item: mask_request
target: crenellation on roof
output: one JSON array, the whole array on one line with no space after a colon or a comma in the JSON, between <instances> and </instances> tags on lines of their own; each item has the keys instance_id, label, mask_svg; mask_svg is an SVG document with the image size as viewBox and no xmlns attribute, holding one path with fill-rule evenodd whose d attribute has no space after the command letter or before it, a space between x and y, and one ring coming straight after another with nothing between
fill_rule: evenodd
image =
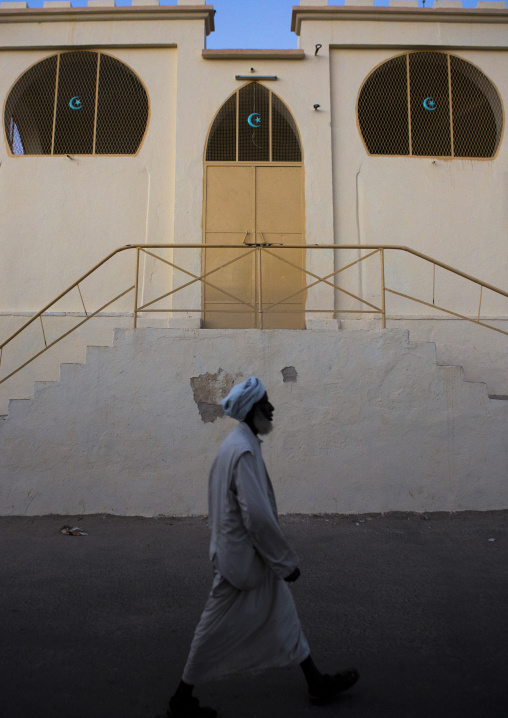
<instances>
[{"instance_id":1,"label":"crenellation on roof","mask_svg":"<svg viewBox=\"0 0 508 718\"><path fill-rule=\"evenodd\" d=\"M214 10L213 6L193 0L192 5L188 2L181 2L177 5L161 5L158 0L132 0L132 5L119 5L117 0L89 0L88 6L80 7L72 6L71 0L45 0L42 8L29 8L26 2L10 2L0 0L0 23L76 22L85 22L93 20L128 20L132 21L161 20L202 20L205 24L205 32L207 36L215 29L214 22Z\"/></svg>"},{"instance_id":2,"label":"crenellation on roof","mask_svg":"<svg viewBox=\"0 0 508 718\"><path fill-rule=\"evenodd\" d=\"M434 0L432 5L432 0L428 0L428 5L420 8L418 0L389 0L389 6L391 9L400 8L418 8L422 11L445 10L467 11L476 10L498 10L502 11L507 9L507 4L506 0L479 0L476 7L472 8L461 0ZM344 0L344 5L340 6L336 5L330 5L327 0L301 0L299 6L294 6L292 11L297 13L301 11L322 11L328 14L335 12L343 12L345 8L366 8L375 9L380 12L387 11L387 6L378 6L374 0Z\"/></svg>"},{"instance_id":3,"label":"crenellation on roof","mask_svg":"<svg viewBox=\"0 0 508 718\"><path fill-rule=\"evenodd\" d=\"M450 9L461 10L463 6L462 0L434 0L433 9Z\"/></svg>"},{"instance_id":4,"label":"crenellation on roof","mask_svg":"<svg viewBox=\"0 0 508 718\"><path fill-rule=\"evenodd\" d=\"M301 23L305 21L374 21L399 22L486 23L506 23L508 19L507 4L506 0L480 0L476 8L464 7L462 0L435 0L432 7L418 7L418 0L390 0L389 6L379 6L374 4L374 0L345 0L345 4L341 6L324 4L318 5L306 3L293 7L291 30L300 36Z\"/></svg>"}]
</instances>

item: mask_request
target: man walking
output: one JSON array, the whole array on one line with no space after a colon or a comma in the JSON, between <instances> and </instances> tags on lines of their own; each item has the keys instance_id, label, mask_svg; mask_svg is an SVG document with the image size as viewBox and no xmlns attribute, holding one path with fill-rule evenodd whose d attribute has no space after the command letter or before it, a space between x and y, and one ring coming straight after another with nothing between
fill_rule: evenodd
<instances>
[{"instance_id":1,"label":"man walking","mask_svg":"<svg viewBox=\"0 0 508 718\"><path fill-rule=\"evenodd\" d=\"M272 429L273 407L259 378L252 377L232 389L222 404L225 413L240 422L231 432L223 443L212 466L209 479L209 522L211 530L210 556L214 570L212 589L197 627L180 684L170 701L167 713L173 718L217 718L217 711L201 706L192 694L195 683L213 680L236 672L299 663L307 681L310 702L319 705L329 702L336 694L351 687L359 678L356 670L331 675L321 674L312 660L308 643L302 631L292 596L287 584L297 580L300 574L298 557L286 540L279 526L274 492L262 458L259 435L268 434Z\"/></svg>"}]
</instances>

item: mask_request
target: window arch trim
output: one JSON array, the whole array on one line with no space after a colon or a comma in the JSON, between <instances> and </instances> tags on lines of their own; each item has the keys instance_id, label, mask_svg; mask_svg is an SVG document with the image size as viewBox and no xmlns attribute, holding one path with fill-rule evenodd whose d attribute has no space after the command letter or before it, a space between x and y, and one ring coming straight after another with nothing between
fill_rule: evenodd
<instances>
[{"instance_id":1,"label":"window arch trim","mask_svg":"<svg viewBox=\"0 0 508 718\"><path fill-rule=\"evenodd\" d=\"M53 153L54 146L57 104L58 100L58 76L60 57L76 53L89 53L97 56L97 63L99 67L101 56L106 57L114 61L131 73L142 88L146 97L146 119L144 129L135 152L123 153L104 153L96 152L96 142L99 88L99 73L96 78L95 87L94 128L93 135L93 153L69 152L68 155L88 157L133 157L139 154L145 142L151 118L151 102L147 86L138 73L134 71L132 67L122 60L108 52L78 47L71 50L63 50L39 59L21 72L11 85L5 97L2 110L3 133L8 156L12 158L29 157L63 157L67 153ZM28 73L42 63L53 58L57 58L57 64L55 76L55 87L53 99L53 123L51 144L52 152L32 152L12 153L7 132L7 119L6 115L9 99L18 82ZM15 122L12 131L18 131Z\"/></svg>"},{"instance_id":2,"label":"window arch trim","mask_svg":"<svg viewBox=\"0 0 508 718\"><path fill-rule=\"evenodd\" d=\"M433 158L446 160L491 161L497 158L503 142L506 122L503 99L496 85L479 66L467 59L453 53L439 50L411 50L393 56L380 61L366 76L360 86L355 103L357 129L367 155L374 157L386 157ZM448 66L449 113L450 121L451 147L451 154L421 154L413 153L412 146L410 99L410 80L409 65L411 55L417 54L440 55L446 57ZM408 138L410 149L409 153L382 152L376 153L369 150L362 128L360 117L359 104L364 87L380 68L392 61L402 57L406 58L407 97L409 134ZM491 102L482 89L482 93L486 98L495 120L497 133L494 152L488 156L470 155L457 155L454 151L453 94L450 65L453 57L476 72L485 79L487 87L495 98L495 102L499 105L499 117L497 117Z\"/></svg>"},{"instance_id":3,"label":"window arch trim","mask_svg":"<svg viewBox=\"0 0 508 718\"><path fill-rule=\"evenodd\" d=\"M221 104L214 115L212 121L210 122L204 146L203 157L203 161L205 165L213 164L228 165L228 164L237 166L257 164L264 165L279 165L298 166L304 164L304 152L299 129L293 114L289 107L283 99L269 88L262 83L257 81L247 81L228 95L228 96ZM238 119L239 93L250 85L256 85L261 87L269 94L270 122L269 160L239 160ZM207 155L211 136L220 113L230 100L237 96L236 107L235 136L236 145L235 154L236 159L222 160L213 160L207 159ZM289 160L276 160L272 159L273 154L272 137L272 129L273 125L272 116L273 97L279 102L287 112L291 121L293 127L294 135L297 141L300 154L300 159L295 161Z\"/></svg>"}]
</instances>

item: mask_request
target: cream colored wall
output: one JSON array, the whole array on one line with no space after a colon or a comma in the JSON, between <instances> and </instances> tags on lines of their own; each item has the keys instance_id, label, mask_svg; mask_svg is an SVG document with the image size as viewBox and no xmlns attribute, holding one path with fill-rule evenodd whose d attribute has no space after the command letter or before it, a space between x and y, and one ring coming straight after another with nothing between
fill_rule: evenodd
<instances>
[{"instance_id":1,"label":"cream colored wall","mask_svg":"<svg viewBox=\"0 0 508 718\"><path fill-rule=\"evenodd\" d=\"M217 415L218 404L233 381L255 374L262 380L275 407L274 432L264 440L263 451L282 512L326 512L443 511L504 509L508 506L506 422L508 418L508 402L488 399L484 384L464 383L461 368L436 366L434 345L409 343L404 331L302 331L143 329L118 333L114 347L90 349L84 366L63 366L60 384L37 386L34 401L12 401L8 418L0 424L0 515L111 513L121 515L193 515L207 512L207 476L218 447L236 422ZM295 382L285 382L282 370L291 367Z\"/></svg>"},{"instance_id":2,"label":"cream colored wall","mask_svg":"<svg viewBox=\"0 0 508 718\"><path fill-rule=\"evenodd\" d=\"M176 49L157 50L132 48L114 50L109 53L128 65L143 80L149 95L152 110L147 135L137 156L113 157L96 156L54 157L9 157L5 141L0 145L0 221L2 225L2 264L0 280L0 306L3 311L33 311L40 308L104 256L121 244L171 241L173 237L176 67ZM2 74L0 80L0 96L6 97L11 86L27 67L55 52L50 49L37 52L22 51L2 53ZM77 296L64 306L67 311L80 311L82 307ZM94 288L99 301L105 296L103 283Z\"/></svg>"},{"instance_id":3,"label":"cream colored wall","mask_svg":"<svg viewBox=\"0 0 508 718\"><path fill-rule=\"evenodd\" d=\"M28 196L21 235L17 215L9 205L1 215L7 239L6 256L10 276L24 276L29 290L21 293L5 279L0 306L15 310L29 310L52 295L54 285L55 237L66 237L58 265L58 280L65 284L116 245L141 241L201 243L202 234L203 171L202 164L205 136L219 106L238 86L234 74L267 74L277 74L280 80L270 85L292 110L301 133L305 163L306 242L381 242L412 244L451 263L457 260L457 249L467 250L468 258L461 266L465 271L488 270L489 264L474 238L484 233L485 217L490 217L493 246L506 219L506 204L500 200L504 185L505 144L495 162L446 162L412 158L368 158L357 131L354 108L359 85L374 66L400 50L333 49L342 44L390 43L405 47L446 42L449 49L460 42L504 44L498 27L426 23L335 22L303 22L300 43L307 53L304 62L272 60L202 60L203 30L201 21L172 21L57 23L0 25L0 43L16 46L48 44L48 51L3 53L8 59L0 87L4 97L13 81L29 64L51 53L50 46L110 45L112 54L131 65L147 85L151 100L152 114L147 138L137 158L8 158L4 145L2 170L3 196ZM477 62L505 95L507 84L503 52L460 52L461 56ZM320 252L318 260L310 259L309 268L321 274L332 266L332 257ZM145 272L159 288L167 287L167 274L148 265ZM178 45L176 49L142 49L139 44L161 42ZM449 209L460 201L469 208L457 218ZM504 264L497 264L492 283L502 275ZM318 293L310 295L309 307L318 306ZM135 45L132 49L113 49L118 43ZM329 291L321 287L319 299L329 298ZM480 202L477 187L483 187L484 197ZM314 56L317 41L324 47ZM25 172L28 163L35 171Z\"/></svg>"},{"instance_id":4,"label":"cream colored wall","mask_svg":"<svg viewBox=\"0 0 508 718\"><path fill-rule=\"evenodd\" d=\"M362 82L374 67L398 53L392 50L333 50L332 70L335 226L337 243L382 244L406 245L492 284L507 289L508 245L506 241L508 210L506 199L508 160L508 145L503 139L497 157L491 160L448 160L428 158L379 157L367 155L357 128L356 101ZM388 279L402 291L414 290L423 297L433 290L431 268L421 262L411 262L402 256L391 261ZM508 53L451 51L459 56L477 65L497 87L502 99L508 98ZM450 304L463 289L461 283L438 280L437 303ZM429 314L427 310L390 299L390 310L395 314ZM508 300L490 303L489 312L494 315L508 313ZM474 306L464 294L465 307L469 312ZM366 272L364 282L375 281ZM473 291L476 302L478 292Z\"/></svg>"},{"instance_id":5,"label":"cream colored wall","mask_svg":"<svg viewBox=\"0 0 508 718\"><path fill-rule=\"evenodd\" d=\"M3 275L0 308L27 312L52 297L55 277L60 287L80 274L109 250L123 243L180 241L199 244L202 238L203 152L206 134L217 108L238 86L234 74L249 74L253 64L257 74L277 74L280 80L270 85L292 110L301 133L305 163L306 242L381 242L410 244L453 264L459 250L467 256L460 268L470 272L487 271L492 263L479 248L477 237L485 234L485 222L488 217L490 241L497 251L502 228L506 221L506 203L502 201L505 183L506 150L503 142L499 156L494 162L480 162L368 157L358 134L354 109L359 85L374 66L400 50L332 49L343 44L391 43L406 47L444 43L451 50L459 43L507 44L496 25L458 25L451 23L303 22L300 43L307 53L304 62L265 60L203 61L203 22L185 21L19 23L11 26L0 25L0 44L12 46L48 45L48 51L4 52L0 91L4 97L12 83L31 63L52 53L50 47L103 46L138 72L150 94L152 114L147 138L137 158L9 158L4 144L0 151L5 253L8 276ZM504 52L460 51L460 55L478 64L506 96L508 87ZM157 286L167 287L167 275L149 265L145 273ZM323 254L308 267L319 272L332 266L332 258ZM13 212L9 197L24 198L21 231L18 212ZM504 263L497 261L488 280L495 283L502 279ZM139 45L163 41L179 49L144 49ZM57 272L52 271L56 257L55 237L61 237ZM13 278L23 276L26 285L22 294ZM317 56L313 55L316 41L324 45ZM133 43L133 49L113 48L119 44ZM459 205L468 211L452 212Z\"/></svg>"},{"instance_id":6,"label":"cream colored wall","mask_svg":"<svg viewBox=\"0 0 508 718\"><path fill-rule=\"evenodd\" d=\"M174 208L176 49L116 49L108 52L131 67L145 83L151 103L158 111L152 112L145 140L137 156L113 157L76 156L71 160L66 157L9 157L4 138L0 146L0 253L0 337L3 342L15 328L28 319L26 315L39 310L117 246L124 244L154 242L165 243L173 240ZM0 415L6 413L8 398L30 396L33 391L33 379L50 380L58 377L60 361L73 361L84 353L87 344L102 344L109 340L113 318L96 318L77 335L72 335L37 363L0 386ZM134 283L134 256L123 253L80 286L88 313L96 310ZM12 84L31 64L54 53L50 48L39 52L21 51L1 53L0 96L5 98ZM6 347L3 352L2 377L44 347L42 332L38 322L30 331ZM141 262L140 299L168 289L171 283L170 272L148 259ZM82 318L56 317L44 320L48 344ZM49 310L54 313L84 312L79 292L75 291ZM132 293L106 309L115 314L114 326L124 326L126 318L118 315L133 310Z\"/></svg>"},{"instance_id":7,"label":"cream colored wall","mask_svg":"<svg viewBox=\"0 0 508 718\"><path fill-rule=\"evenodd\" d=\"M196 191L193 181L175 183L175 171L185 177L188 155L201 150L189 125L199 98L197 67L204 44L204 18L190 19L192 12L181 19L159 17L155 19L113 19L115 9L102 20L74 21L67 16L41 22L0 22L0 49L2 65L0 96L5 98L14 81L32 64L60 50L71 50L84 47L109 53L131 67L145 85L149 95L151 112L147 134L138 155L122 157L9 157L5 139L0 145L0 185L2 192L0 206L2 266L0 278L0 312L32 312L39 309L96 262L120 245L136 243L170 243L175 241L175 206L180 207L180 217L187 215L190 195ZM146 300L172 288L170 269L145 257L141 263L140 301ZM123 257L113 264L114 284L124 288L132 284L133 257L128 260ZM99 304L111 297L109 282L102 275L89 290ZM187 221L176 221L179 241L200 241ZM58 311L82 311L80 297L76 292L72 299L58 305ZM116 312L131 311L133 303L131 297L111 307ZM177 133L189 138L190 154L185 141L176 142Z\"/></svg>"},{"instance_id":8,"label":"cream colored wall","mask_svg":"<svg viewBox=\"0 0 508 718\"><path fill-rule=\"evenodd\" d=\"M356 127L355 102L362 81L378 62L422 44L448 50L477 64L498 87L503 98L508 97L505 51L453 49L458 45L504 46L506 38L496 25L305 21L299 43L306 53L304 61L256 59L204 60L203 21L20 23L10 28L0 22L0 97L29 65L61 48L100 48L130 65L148 88L152 112L148 134L137 157L11 158L0 143L0 313L0 333L22 321L14 314L34 311L118 244L145 242L187 242L199 246L202 240L203 156L207 132L220 105L240 86L234 75L278 75L278 81L266 84L288 105L300 129L304 154L307 243L406 243L493 283L504 283L508 258L505 251L507 157L504 142L495 161L480 162L367 157ZM204 424L190 393L190 378L225 368L228 372L259 373L272 388L283 419L277 442L266 446L283 511L348 511L489 509L506 504L505 403L488 400L485 386L463 384L460 368L436 368L433 348L410 345L394 332L194 332L177 330L131 332L112 349L92 349L88 366L63 366L61 386L37 385L35 402L13 402L11 415L0 427L5 442L1 512L108 511L120 513L201 513L206 511L206 474L216 447L228 428L226 420ZM131 298L114 308L124 316L103 318L96 333L88 329L66 350L45 357L44 374L30 373L31 379L58 379L60 361L82 361L86 344L108 344L112 325L127 324ZM104 275L84 294L85 301L132 282L133 257L119 256L113 283ZM142 262L141 300L172 287L171 273L149 260ZM308 268L321 275L334 269L333 254L309 254ZM498 378L504 370L502 345L489 343L481 355L495 362ZM282 384L279 371L290 364L298 368L300 384ZM439 357L459 362L463 335L455 331L452 349ZM429 275L413 264L411 274L419 290L428 291ZM371 272L353 272L352 288L369 285ZM438 329L422 334L440 342L451 330L444 321ZM329 289L321 289L309 298L309 308L330 299ZM46 321L47 333L73 320L67 316ZM58 309L81 311L79 294ZM402 265L395 262L388 278L403 280ZM194 318L177 317L172 326L193 326ZM394 306L394 313L418 315L418 309ZM0 415L9 395L0 390ZM438 290L448 297L451 285L442 283ZM370 44L390 45L376 50L360 47ZM484 379L474 366L469 377ZM173 418L168 406L183 407ZM31 393L22 380L22 397Z\"/></svg>"},{"instance_id":9,"label":"cream colored wall","mask_svg":"<svg viewBox=\"0 0 508 718\"><path fill-rule=\"evenodd\" d=\"M502 98L508 98L508 43L504 24L437 22L395 22L362 18L358 15L343 21L314 19L302 21L299 46L310 56L318 42L324 45L317 57L330 56L330 105L327 118L331 124L333 173L334 237L335 243L407 245L506 289L507 248L505 238L508 215L506 196L508 153L506 142L502 142L498 156L493 161L443 160L428 158L370 157L365 150L357 127L356 103L359 90L366 76L380 63L398 54L423 47L448 51L478 65L497 87ZM393 278L400 282L402 276L409 271L415 293L428 291L428 267L393 257ZM377 267L375 271L349 270L345 287L363 292L370 286L379 287ZM429 313L415 305L410 308L391 299L392 313ZM457 299L457 287L446 282L440 286L440 300ZM507 316L508 308L504 301L500 303L490 302L491 315ZM341 309L358 306L342 298L338 305ZM458 49L468 45L492 48L479 50ZM403 281L398 287L402 292L409 287ZM328 72L323 63L322 74Z\"/></svg>"},{"instance_id":10,"label":"cream colored wall","mask_svg":"<svg viewBox=\"0 0 508 718\"><path fill-rule=\"evenodd\" d=\"M59 288L76 277L106 253L120 244L144 241L202 243L203 155L207 133L216 113L227 97L239 87L235 74L251 74L250 68L255 65L256 74L275 74L280 78L270 86L289 106L301 131L303 148L309 159L305 166L306 178L307 242L328 243L333 237L332 186L330 155L330 129L326 113L315 112L312 106L316 101L326 107L328 76L320 71L325 64L312 58L303 62L270 60L206 61L200 56L204 43L202 23L190 20L136 23L135 33L132 22L43 23L39 32L29 23L17 24L7 38L5 27L0 25L0 43L23 47L33 43L72 48L79 45L98 46L131 65L145 83L150 96L152 113L147 137L138 157L116 158L83 157L74 162L65 158L8 158L4 145L3 181L9 189L9 196L25 194L39 199L28 208L22 240L23 251L7 249L8 274L18 277L29 271L28 281L32 289L21 297L15 286L9 291L8 283L0 297L0 306L18 310L32 310L52 297L55 275L52 270L56 248L55 237L68 237L57 273ZM36 52L21 51L6 53L8 70L3 77L0 92L6 95L11 84L32 62L52 54L50 49ZM9 235L13 234L18 219L11 207L4 206ZM39 254L31 257L27 264L22 260L35 235L38 239ZM138 46L146 42L156 43L177 44L178 49L146 49ZM112 185L118 207L111 207L106 189ZM120 43L133 43L132 50L113 48ZM35 170L28 179L25 171L29 162ZM41 228L41 215L47 219Z\"/></svg>"},{"instance_id":11,"label":"cream colored wall","mask_svg":"<svg viewBox=\"0 0 508 718\"><path fill-rule=\"evenodd\" d=\"M127 63L140 77L149 91L152 113L145 141L137 157L9 158L4 140L0 145L0 220L1 224L0 313L29 312L37 309L109 251L121 244L144 242L186 242L198 245L202 242L203 156L207 132L219 107L240 85L234 75L277 75L277 81L266 84L288 105L300 130L304 155L305 183L306 240L309 244L377 242L407 244L495 284L504 286L507 260L504 235L507 222L507 149L504 141L496 160L484 162L368 157L356 127L355 100L364 78L378 63L394 55L422 45L448 50L477 64L497 86L503 98L508 97L505 25L449 22L303 21L299 41L306 54L304 61L259 59L205 60L200 53L204 45L204 20L159 20L107 21L0 24L0 47L3 71L0 80L0 96L5 97L12 83L30 64L53 53L56 48L97 47ZM142 259L141 301L172 288L171 270L148 259ZM429 293L429 270L393 259L387 276L403 283L407 267L417 291ZM309 253L307 268L321 276L342 262L330 252ZM116 260L115 285L119 291L132 283L133 260L126 257ZM375 272L350 270L346 286L355 289L380 285ZM332 303L331 289L322 286L309 292L308 309ZM428 310L394 303L388 307L393 316L427 314ZM85 295L101 299L111 283L102 276ZM461 296L462 289L446 282L439 283L440 298ZM508 316L508 310L489 299L484 299L487 309L497 316ZM197 317L174 316L172 326L196 326ZM82 311L78 294L58 310ZM132 309L131 297L112 308L125 313ZM190 298L199 308L201 292L197 285ZM467 45L489 45L490 50L455 49ZM315 315L308 315L308 326L316 326ZM190 268L199 271L199 253ZM386 49L368 49L369 45L387 45ZM341 298L338 307L352 307ZM46 49L22 49L35 44ZM323 45L316 56L315 44Z\"/></svg>"},{"instance_id":12,"label":"cream colored wall","mask_svg":"<svg viewBox=\"0 0 508 718\"><path fill-rule=\"evenodd\" d=\"M359 90L365 78L378 64L398 54L423 47L450 52L477 65L496 86L506 108L508 93L508 39L505 22L443 22L387 22L361 19L357 16L341 22L315 19L302 21L299 45L311 57L317 42L323 45L317 57L330 58L330 107L327 119L331 124L333 175L334 235L335 243L362 245L372 243L407 245L508 291L508 246L506 240L508 221L508 149L505 132L496 159L484 161L369 156L364 147L356 123L356 103ZM449 319L427 307L390 296L387 303L389 327L407 326L415 338L437 341L439 361L464 365L468 379L486 381L490 393L508 396L508 383L505 378L507 337L471 324ZM432 266L401 253L392 252L386 256L387 285L432 303L433 278ZM437 269L434 302L476 318L479 304L479 288ZM341 276L341 285L380 306L380 284L379 261L377 257L358 268L351 268ZM508 317L508 300L484 291L482 295L482 318ZM335 268L342 266L360 256L359 251L337 253ZM341 294L336 307L343 309L367 309ZM343 327L368 326L369 322L357 322L361 315L343 315ZM494 320L493 325L506 330L506 323ZM323 75L329 73L323 62Z\"/></svg>"},{"instance_id":13,"label":"cream colored wall","mask_svg":"<svg viewBox=\"0 0 508 718\"><path fill-rule=\"evenodd\" d=\"M108 53L128 65L144 83L149 96L151 114L145 139L137 155L124 157L76 156L71 160L66 157L10 157L4 137L0 143L0 342L42 307L117 246L135 243L173 243L174 233L178 45L186 46L197 35L195 46L203 47L203 20L156 21L28 22L0 22L0 97L5 99L13 83L28 67L59 50L73 50L83 46ZM112 328L130 322L124 314L133 310L133 293L106 309L111 316L94 319L77 334L73 334L38 361L0 386L0 415L6 413L8 398L31 396L34 380L58 379L60 362L80 360L88 344L109 344ZM93 311L134 283L135 254L123 253L80 287L88 312ZM146 257L140 263L140 303L172 288L172 280L169 268ZM3 350L2 376L44 347L39 323ZM49 310L56 315L44 319L48 343L82 319L64 315L69 312L85 313L77 290ZM160 324L162 315L151 315L151 324ZM151 43L162 47L146 47ZM35 44L39 50L28 49Z\"/></svg>"}]
</instances>

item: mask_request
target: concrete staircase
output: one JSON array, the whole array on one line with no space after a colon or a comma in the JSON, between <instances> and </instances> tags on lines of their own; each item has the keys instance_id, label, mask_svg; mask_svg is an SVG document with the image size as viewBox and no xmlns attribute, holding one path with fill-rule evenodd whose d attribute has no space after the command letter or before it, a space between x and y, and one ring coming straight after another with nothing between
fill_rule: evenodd
<instances>
[{"instance_id":1,"label":"concrete staircase","mask_svg":"<svg viewBox=\"0 0 508 718\"><path fill-rule=\"evenodd\" d=\"M389 330L400 327L400 331L409 331L412 341L434 343L436 347L436 360L439 365L462 367L465 381L486 383L489 398L508 400L508 375L506 359L508 348L508 338L504 335L481 328L472 327L470 323L442 318L437 320L414 320L410 319L390 320ZM115 328L131 328L132 318L111 317L93 321L78 330L0 386L0 421L7 417L10 399L33 399L35 383L58 383L60 379L60 365L70 363L84 364L86 360L87 350L89 346L113 346ZM330 329L355 330L374 330L382 328L380 321L354 319L331 323ZM153 328L165 328L167 322L156 325L152 319L149 326ZM18 366L21 360L15 357L11 368ZM7 373L5 357L2 376ZM504 330L506 322L499 322ZM174 328L187 328L179 327L175 321ZM41 347L32 349L32 354ZM320 322L314 322L319 328Z\"/></svg>"},{"instance_id":2,"label":"concrete staircase","mask_svg":"<svg viewBox=\"0 0 508 718\"><path fill-rule=\"evenodd\" d=\"M217 448L234 423L221 415L220 401L233 382L256 373L266 385L275 408L275 431L266 439L263 449L283 512L343 512L490 509L508 507L508 402L490 400L485 383L464 381L462 367L437 365L435 344L409 341L407 332L399 330L292 331L151 329L116 330L113 346L88 347L85 364L61 364L59 382L36 381L33 399L10 400L8 418L0 423L0 513L6 515L60 513L113 513L123 515L187 515L207 513L206 477Z\"/></svg>"},{"instance_id":3,"label":"concrete staircase","mask_svg":"<svg viewBox=\"0 0 508 718\"><path fill-rule=\"evenodd\" d=\"M109 346L113 344L114 331L117 326L122 326L122 320L116 317L102 319L84 325L5 382L0 385L0 419L5 418L8 413L9 401L13 399L31 399L34 395L34 383L39 381L57 383L60 378L60 366L64 363L82 363L86 361L87 350L90 345ZM43 348L40 333L40 327L36 325L33 332L28 332L28 337L21 335L11 351L11 345L7 346L4 352L2 364L2 377L6 375ZM45 317L47 339L51 341L79 321L65 323L65 319ZM2 327L4 339L16 329L16 325L9 326L4 323ZM36 334L36 342L32 335Z\"/></svg>"}]
</instances>

